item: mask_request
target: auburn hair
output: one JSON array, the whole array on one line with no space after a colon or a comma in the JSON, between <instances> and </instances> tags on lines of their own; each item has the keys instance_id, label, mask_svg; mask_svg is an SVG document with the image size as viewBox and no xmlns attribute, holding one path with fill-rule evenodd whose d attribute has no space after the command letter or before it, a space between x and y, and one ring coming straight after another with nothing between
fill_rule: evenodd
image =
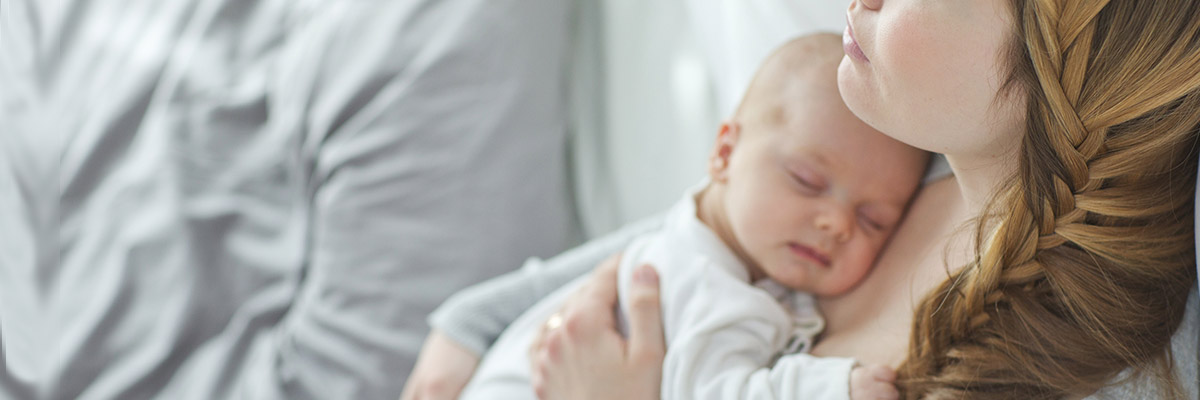
<instances>
[{"instance_id":1,"label":"auburn hair","mask_svg":"<svg viewBox=\"0 0 1200 400\"><path fill-rule=\"evenodd\" d=\"M976 260L955 272L917 304L908 357L898 371L902 397L909 399L1058 399L1089 394L1116 380L1126 368L1157 375L1163 397L1183 397L1170 368L1169 340L1181 321L1195 274L1193 211L1197 164L1196 143L1200 128L1200 0L1111 1L1101 0L1013 0L1014 24L1008 88L1026 101L1026 124L1018 156L1019 168L977 221Z\"/></svg>"}]
</instances>

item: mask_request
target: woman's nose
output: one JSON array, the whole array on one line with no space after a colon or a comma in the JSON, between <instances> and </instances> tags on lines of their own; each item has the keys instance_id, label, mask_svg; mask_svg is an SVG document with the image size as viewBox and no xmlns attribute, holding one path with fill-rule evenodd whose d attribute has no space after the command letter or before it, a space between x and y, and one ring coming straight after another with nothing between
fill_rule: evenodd
<instances>
[{"instance_id":1,"label":"woman's nose","mask_svg":"<svg viewBox=\"0 0 1200 400\"><path fill-rule=\"evenodd\" d=\"M830 236L830 238L839 243L844 242L850 238L853 222L851 216L843 210L827 210L816 216L815 224L818 229Z\"/></svg>"},{"instance_id":2,"label":"woman's nose","mask_svg":"<svg viewBox=\"0 0 1200 400\"><path fill-rule=\"evenodd\" d=\"M870 10L877 11L881 8L883 0L856 0L851 3L851 10L857 6L861 6L865 8Z\"/></svg>"}]
</instances>

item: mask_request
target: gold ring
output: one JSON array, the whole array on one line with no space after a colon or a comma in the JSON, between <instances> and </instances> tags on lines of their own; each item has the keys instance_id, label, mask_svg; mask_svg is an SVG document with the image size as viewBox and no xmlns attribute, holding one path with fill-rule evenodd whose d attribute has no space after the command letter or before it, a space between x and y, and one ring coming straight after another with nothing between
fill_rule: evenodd
<instances>
[{"instance_id":1,"label":"gold ring","mask_svg":"<svg viewBox=\"0 0 1200 400\"><path fill-rule=\"evenodd\" d=\"M545 323L545 327L547 330L551 330L555 329L559 327L563 324L563 317L559 314L556 313L550 317Z\"/></svg>"}]
</instances>

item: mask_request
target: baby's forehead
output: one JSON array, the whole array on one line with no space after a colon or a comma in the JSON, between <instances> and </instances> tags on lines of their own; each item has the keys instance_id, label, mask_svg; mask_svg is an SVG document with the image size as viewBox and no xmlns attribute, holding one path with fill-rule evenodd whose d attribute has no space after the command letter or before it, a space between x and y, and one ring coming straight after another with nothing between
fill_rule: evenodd
<instances>
[{"instance_id":1,"label":"baby's forehead","mask_svg":"<svg viewBox=\"0 0 1200 400\"><path fill-rule=\"evenodd\" d=\"M813 68L800 68L796 70L784 70L777 68L767 68L755 81L745 94L739 107L742 117L752 119L757 118L770 122L786 124L800 118L842 118L850 112L841 112L845 107L837 85L836 73L824 73Z\"/></svg>"},{"instance_id":2,"label":"baby's forehead","mask_svg":"<svg viewBox=\"0 0 1200 400\"><path fill-rule=\"evenodd\" d=\"M769 96L765 95L758 99L747 98L743 108L747 112L742 116L744 122L759 123L771 130L806 135L810 134L819 135L827 134L829 130L842 130L859 122L857 118L846 109L837 91L826 93L815 90L808 90L801 95L785 96Z\"/></svg>"},{"instance_id":3,"label":"baby's forehead","mask_svg":"<svg viewBox=\"0 0 1200 400\"><path fill-rule=\"evenodd\" d=\"M762 84L765 87L744 100L748 102L757 102L766 107L781 108L798 108L836 101L836 103L844 106L837 84L836 77L813 73L793 73L791 74L783 74L769 75Z\"/></svg>"}]
</instances>

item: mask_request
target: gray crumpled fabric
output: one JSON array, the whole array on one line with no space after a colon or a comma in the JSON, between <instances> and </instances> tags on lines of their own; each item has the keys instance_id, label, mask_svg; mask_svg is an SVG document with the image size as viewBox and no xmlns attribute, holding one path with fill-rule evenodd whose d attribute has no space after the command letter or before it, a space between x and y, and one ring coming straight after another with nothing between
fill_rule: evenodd
<instances>
[{"instance_id":1,"label":"gray crumpled fabric","mask_svg":"<svg viewBox=\"0 0 1200 400\"><path fill-rule=\"evenodd\" d=\"M0 361L0 398L97 399L395 399L404 383L427 330L424 316L456 289L515 268L527 257L552 255L577 241L578 231L567 184L564 75L569 2L547 0L339 1L253 0L148 0L36 1L0 2Z\"/></svg>"}]
</instances>

